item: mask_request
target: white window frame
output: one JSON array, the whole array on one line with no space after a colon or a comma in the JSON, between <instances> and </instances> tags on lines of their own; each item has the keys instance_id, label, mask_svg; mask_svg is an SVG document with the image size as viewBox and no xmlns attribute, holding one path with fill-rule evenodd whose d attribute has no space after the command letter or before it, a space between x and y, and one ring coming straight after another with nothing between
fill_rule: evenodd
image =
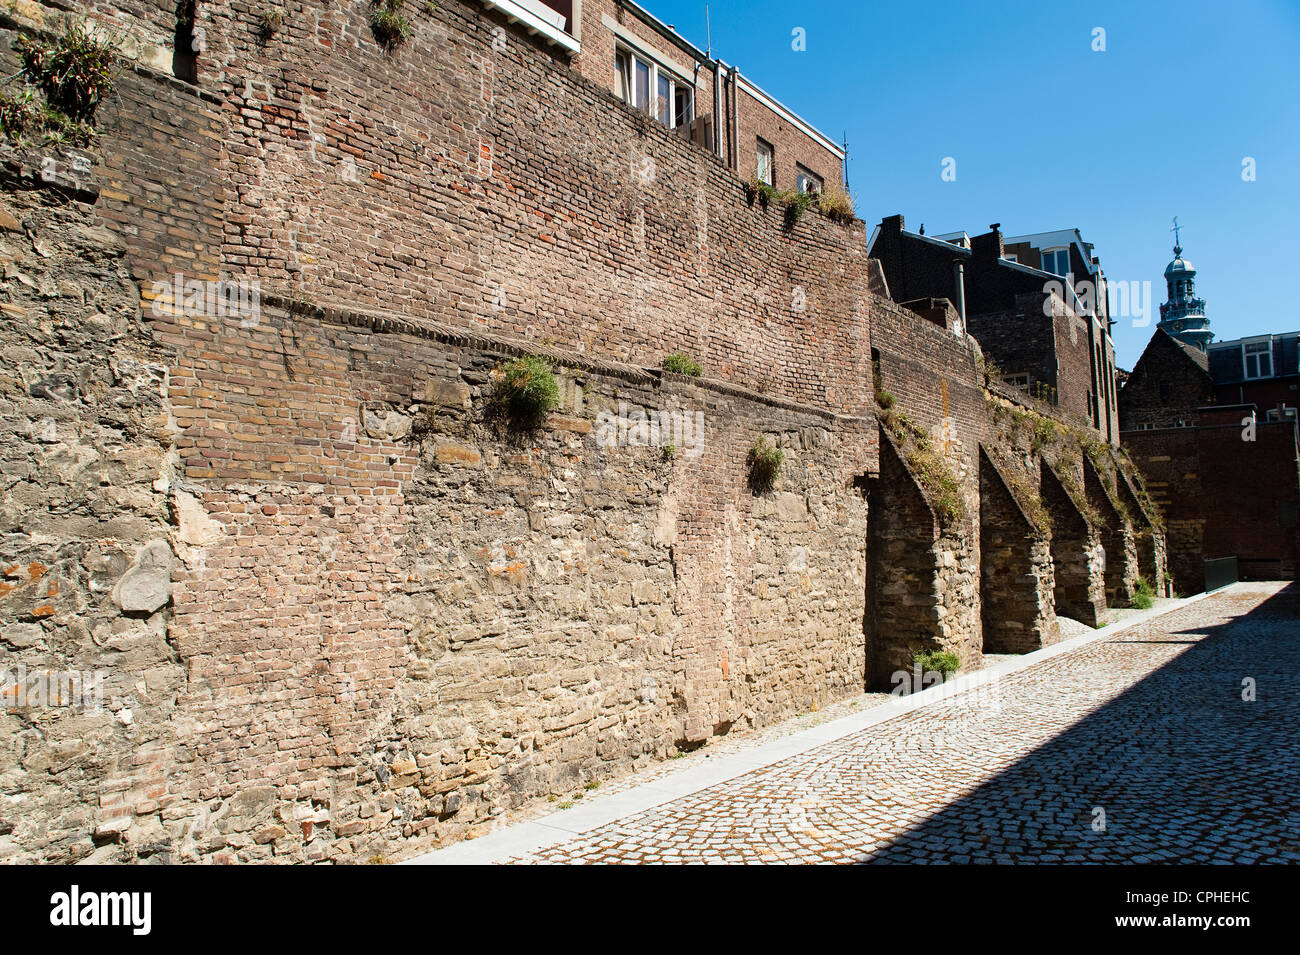
<instances>
[{"instance_id":1,"label":"white window frame","mask_svg":"<svg viewBox=\"0 0 1300 955\"><path fill-rule=\"evenodd\" d=\"M775 146L761 137L756 137L756 163L755 174L756 178L770 186L775 186ZM762 159L765 155L767 159L767 176L765 179L762 173Z\"/></svg>"},{"instance_id":2,"label":"white window frame","mask_svg":"<svg viewBox=\"0 0 1300 955\"><path fill-rule=\"evenodd\" d=\"M1068 275L1070 271L1069 247L1056 247L1047 249L1041 250L1040 255L1043 261L1042 270L1061 277ZM1065 257L1065 272L1056 272L1053 268L1049 268L1046 263L1047 256L1052 255L1054 264L1057 255L1063 253Z\"/></svg>"},{"instance_id":3,"label":"white window frame","mask_svg":"<svg viewBox=\"0 0 1300 955\"><path fill-rule=\"evenodd\" d=\"M811 170L796 163L796 188L799 193L807 192L806 185L806 180L812 180L816 182L818 195L824 188L824 180L818 175Z\"/></svg>"},{"instance_id":4,"label":"white window frame","mask_svg":"<svg viewBox=\"0 0 1300 955\"><path fill-rule=\"evenodd\" d=\"M1270 337L1269 339L1242 342L1243 379L1248 380L1255 380L1273 377L1272 358L1272 341ZM1252 357L1256 359L1255 364L1255 374L1251 374L1251 365L1250 361ZM1268 370L1263 370L1263 365L1266 361Z\"/></svg>"},{"instance_id":5,"label":"white window frame","mask_svg":"<svg viewBox=\"0 0 1300 955\"><path fill-rule=\"evenodd\" d=\"M681 89L689 95L688 115L682 125L689 126L694 119L695 102L694 87L674 71L664 67L652 58L626 44L616 43L616 70L621 71L621 62L626 56L628 71L624 78L626 91L624 102L636 109L643 112L670 130L679 128L676 113L677 90ZM638 102L636 83L636 70L638 62L648 68L647 102ZM661 76L668 81L667 116L662 118L658 114L658 90Z\"/></svg>"}]
</instances>

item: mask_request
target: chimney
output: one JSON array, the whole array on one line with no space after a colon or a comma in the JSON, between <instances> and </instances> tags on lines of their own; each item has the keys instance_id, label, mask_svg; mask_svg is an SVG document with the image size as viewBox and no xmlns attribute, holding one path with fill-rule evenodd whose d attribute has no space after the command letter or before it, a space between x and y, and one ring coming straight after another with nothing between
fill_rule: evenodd
<instances>
[{"instance_id":1,"label":"chimney","mask_svg":"<svg viewBox=\"0 0 1300 955\"><path fill-rule=\"evenodd\" d=\"M990 227L990 232L972 238L972 250L974 255L980 259L995 260L1002 257L1004 253L1003 239L1000 230L1000 223L992 223Z\"/></svg>"}]
</instances>

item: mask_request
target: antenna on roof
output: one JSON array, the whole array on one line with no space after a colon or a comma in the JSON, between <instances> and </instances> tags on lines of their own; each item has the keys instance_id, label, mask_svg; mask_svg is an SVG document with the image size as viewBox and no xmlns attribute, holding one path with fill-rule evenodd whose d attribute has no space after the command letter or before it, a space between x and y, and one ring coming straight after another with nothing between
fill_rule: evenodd
<instances>
[{"instance_id":1,"label":"antenna on roof","mask_svg":"<svg viewBox=\"0 0 1300 955\"><path fill-rule=\"evenodd\" d=\"M711 50L711 28L709 10L709 6L706 2L706 57L711 60L712 59Z\"/></svg>"},{"instance_id":2,"label":"antenna on roof","mask_svg":"<svg viewBox=\"0 0 1300 955\"><path fill-rule=\"evenodd\" d=\"M843 188L845 193L850 193L848 166L848 154L847 131L843 131L843 144L844 158L842 164L842 168Z\"/></svg>"}]
</instances>

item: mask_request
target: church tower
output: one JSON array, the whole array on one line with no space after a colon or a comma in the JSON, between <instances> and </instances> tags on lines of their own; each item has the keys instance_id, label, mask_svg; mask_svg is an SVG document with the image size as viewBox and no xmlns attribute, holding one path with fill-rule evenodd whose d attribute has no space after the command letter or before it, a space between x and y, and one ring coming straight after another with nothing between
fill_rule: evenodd
<instances>
[{"instance_id":1,"label":"church tower","mask_svg":"<svg viewBox=\"0 0 1300 955\"><path fill-rule=\"evenodd\" d=\"M1194 286L1196 271L1192 263L1182 257L1183 250L1179 241L1180 227L1175 216L1173 230L1175 234L1174 258L1167 266L1164 272L1167 288L1167 301L1160 306L1160 319L1159 326L1177 340L1204 352L1214 336L1204 312L1205 302L1196 296Z\"/></svg>"}]
</instances>

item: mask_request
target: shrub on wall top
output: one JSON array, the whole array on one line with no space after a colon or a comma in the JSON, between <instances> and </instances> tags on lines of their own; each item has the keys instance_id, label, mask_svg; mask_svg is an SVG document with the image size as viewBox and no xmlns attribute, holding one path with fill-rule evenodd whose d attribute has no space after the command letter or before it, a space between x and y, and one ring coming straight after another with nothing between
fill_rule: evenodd
<instances>
[{"instance_id":1,"label":"shrub on wall top","mask_svg":"<svg viewBox=\"0 0 1300 955\"><path fill-rule=\"evenodd\" d=\"M31 136L40 136L45 143L61 142L84 147L90 145L94 137L93 115L101 100L114 89L121 68L115 40L93 35L85 24L72 21L61 36L52 39L21 34L13 41L22 64L15 77L23 80L23 88L15 94L0 94L0 129L9 140L22 144Z\"/></svg>"},{"instance_id":2,"label":"shrub on wall top","mask_svg":"<svg viewBox=\"0 0 1300 955\"><path fill-rule=\"evenodd\" d=\"M696 377L702 375L702 366L685 353L680 351L667 355L661 363L662 369L666 371Z\"/></svg>"},{"instance_id":3,"label":"shrub on wall top","mask_svg":"<svg viewBox=\"0 0 1300 955\"><path fill-rule=\"evenodd\" d=\"M528 356L515 359L504 366L492 392L491 401L495 409L509 418L511 424L517 427L534 428L559 404L559 389L557 380L548 363L540 358Z\"/></svg>"}]
</instances>

